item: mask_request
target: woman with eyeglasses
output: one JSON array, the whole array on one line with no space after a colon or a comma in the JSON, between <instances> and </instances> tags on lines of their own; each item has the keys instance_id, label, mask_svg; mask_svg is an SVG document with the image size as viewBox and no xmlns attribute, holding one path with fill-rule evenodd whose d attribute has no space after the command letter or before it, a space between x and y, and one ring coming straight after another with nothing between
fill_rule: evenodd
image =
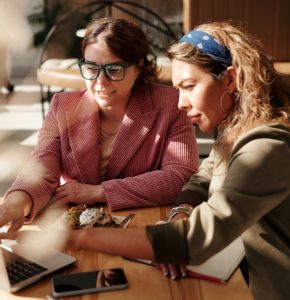
<instances>
[{"instance_id":1,"label":"woman with eyeglasses","mask_svg":"<svg viewBox=\"0 0 290 300\"><path fill-rule=\"evenodd\" d=\"M145 228L94 228L68 232L64 241L66 248L79 249L89 249L101 252L135 258L149 259L164 264L194 265L202 263L225 247L240 235L244 244L249 272L249 284L255 300L290 300L290 104L290 81L288 76L277 73L272 63L262 51L257 42L241 29L226 22L215 22L201 25L187 34L169 48L168 54L172 61L172 78L174 86L179 90L179 109L187 112L187 117L205 133L216 129L218 133L217 140L209 157L203 161L198 171L184 187L169 215L170 222L159 225L152 225Z\"/></svg>"},{"instance_id":2,"label":"woman with eyeglasses","mask_svg":"<svg viewBox=\"0 0 290 300\"><path fill-rule=\"evenodd\" d=\"M54 95L49 112L40 131L39 140L29 161L5 195L4 203L0 207L0 227L11 221L10 230L17 230L23 223L23 219L31 220L51 201L63 204L69 203L93 205L97 204L106 205L112 210L116 210L133 207L165 205L173 203L182 186L198 168L198 156L194 130L185 113L177 110L178 92L172 87L155 84L157 73L155 62L147 60L150 51L148 41L142 30L134 23L120 19L103 18L89 23L83 42L83 58L79 63L80 72L86 83L87 88L80 91L58 93Z\"/></svg>"}]
</instances>

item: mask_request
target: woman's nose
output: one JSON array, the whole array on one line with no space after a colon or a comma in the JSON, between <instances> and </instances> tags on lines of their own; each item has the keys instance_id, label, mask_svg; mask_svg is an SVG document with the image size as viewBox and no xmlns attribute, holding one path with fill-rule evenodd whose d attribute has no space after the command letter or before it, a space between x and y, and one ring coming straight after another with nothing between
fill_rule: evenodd
<instances>
[{"instance_id":1,"label":"woman's nose","mask_svg":"<svg viewBox=\"0 0 290 300\"><path fill-rule=\"evenodd\" d=\"M100 84L105 84L110 82L110 81L107 77L104 70L102 70L104 69L100 70L99 76L95 79L96 82Z\"/></svg>"},{"instance_id":2,"label":"woman's nose","mask_svg":"<svg viewBox=\"0 0 290 300\"><path fill-rule=\"evenodd\" d=\"M178 108L180 110L187 110L189 106L189 101L186 99L188 98L181 94L179 95Z\"/></svg>"}]
</instances>

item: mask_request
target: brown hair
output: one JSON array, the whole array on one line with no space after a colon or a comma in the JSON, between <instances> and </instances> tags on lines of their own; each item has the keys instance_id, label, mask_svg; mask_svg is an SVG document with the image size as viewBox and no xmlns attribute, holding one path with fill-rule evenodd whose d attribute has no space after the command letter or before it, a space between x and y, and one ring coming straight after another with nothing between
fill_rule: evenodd
<instances>
[{"instance_id":1,"label":"brown hair","mask_svg":"<svg viewBox=\"0 0 290 300\"><path fill-rule=\"evenodd\" d=\"M290 105L290 76L280 74L275 71L273 64L263 52L259 41L238 27L233 25L229 22L214 22L201 25L196 28L213 36L220 42L229 49L232 59L232 65L236 71L236 90L233 108L225 117L218 129L218 135L215 146L224 148L222 159L228 158L233 145L237 138L242 134L259 125L273 123L279 123L289 127ZM205 69L212 74L218 75L219 70L222 70L222 66L207 55L198 50L199 49L187 43L174 43L168 50L168 55L170 59L175 59L184 61L198 66Z\"/></svg>"},{"instance_id":2,"label":"brown hair","mask_svg":"<svg viewBox=\"0 0 290 300\"><path fill-rule=\"evenodd\" d=\"M110 18L103 18L94 20L88 24L85 36L83 40L82 47L83 56L85 50L88 45L96 43L101 40L106 44L113 54L117 56L126 62L138 64L143 59L143 66L139 67L141 72L139 78L140 82L149 81L155 81L158 74L155 61L154 59L148 61L148 55L150 51L149 43L145 34L135 23L122 19L115 19L108 17Z\"/></svg>"}]
</instances>

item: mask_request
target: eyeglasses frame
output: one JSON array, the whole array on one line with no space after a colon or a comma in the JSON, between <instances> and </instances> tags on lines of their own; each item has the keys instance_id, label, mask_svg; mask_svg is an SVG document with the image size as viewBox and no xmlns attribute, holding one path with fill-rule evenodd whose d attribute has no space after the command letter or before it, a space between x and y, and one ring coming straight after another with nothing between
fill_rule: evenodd
<instances>
[{"instance_id":1,"label":"eyeglasses frame","mask_svg":"<svg viewBox=\"0 0 290 300\"><path fill-rule=\"evenodd\" d=\"M101 72L101 70L103 70L106 77L108 79L111 81L121 81L124 79L126 71L126 69L134 65L136 65L136 63L122 63L120 62L116 63L112 63L103 65L99 65L92 62L88 62L83 59L82 59L78 61L78 65L80 72L82 76L85 80L96 80L99 76ZM117 80L113 79L111 79L109 75L107 73L107 67L110 66L114 66L112 65L122 66L120 67L124 68L124 74L122 78ZM97 67L98 72L96 76L93 78L87 78L83 75L82 70L82 65L85 65L83 64L88 64Z\"/></svg>"}]
</instances>

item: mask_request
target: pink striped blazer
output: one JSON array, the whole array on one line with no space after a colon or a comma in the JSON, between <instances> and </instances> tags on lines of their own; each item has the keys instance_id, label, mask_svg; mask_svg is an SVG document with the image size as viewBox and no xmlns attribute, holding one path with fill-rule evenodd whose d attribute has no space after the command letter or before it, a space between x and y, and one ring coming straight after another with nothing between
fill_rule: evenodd
<instances>
[{"instance_id":1,"label":"pink striped blazer","mask_svg":"<svg viewBox=\"0 0 290 300\"><path fill-rule=\"evenodd\" d=\"M125 115L115 140L109 162L106 180L102 182L110 209L115 210L132 207L163 205L173 203L183 185L198 168L198 155L194 130L186 116L186 112L180 112L177 107L178 95L174 88L155 84L146 84L137 90L131 98ZM101 154L100 133L100 121L96 101L90 97L86 89L79 91L58 93L53 96L50 110L45 119L39 135L38 143L32 153L31 158L17 178L8 192L15 190L21 190L27 192L33 200L32 217L36 215L50 200L55 189L60 183L61 176L66 180L70 179L89 184L101 184L100 171Z\"/></svg>"}]
</instances>

